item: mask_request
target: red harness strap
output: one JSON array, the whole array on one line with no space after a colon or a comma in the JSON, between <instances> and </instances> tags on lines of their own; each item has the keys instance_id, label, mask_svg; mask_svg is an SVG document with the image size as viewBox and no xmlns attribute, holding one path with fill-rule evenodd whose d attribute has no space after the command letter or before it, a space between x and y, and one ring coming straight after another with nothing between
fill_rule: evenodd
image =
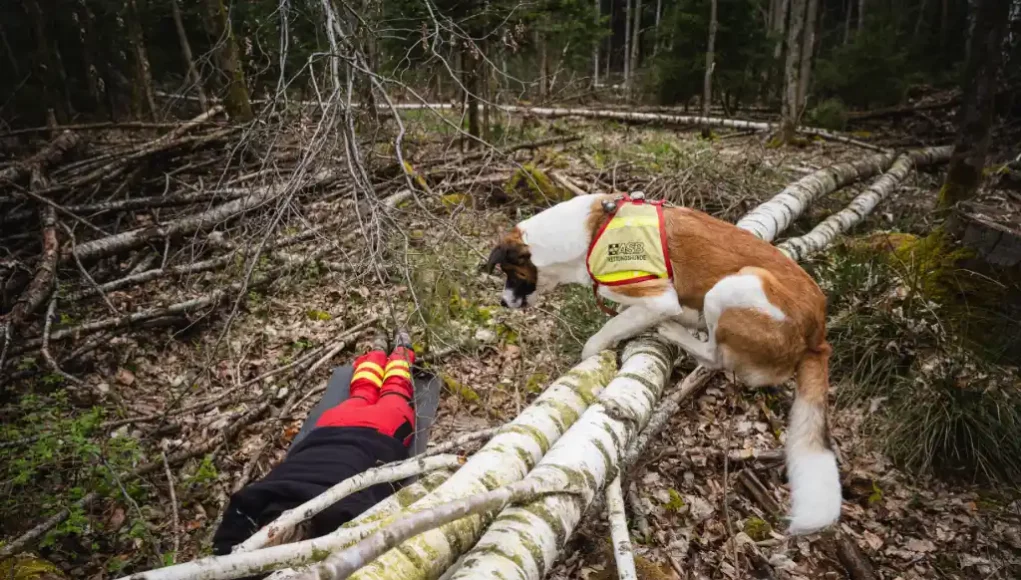
<instances>
[{"instance_id":1,"label":"red harness strap","mask_svg":"<svg viewBox=\"0 0 1021 580\"><path fill-rule=\"evenodd\" d=\"M595 301L600 310L611 317L615 316L619 313L605 304L602 298L598 293L598 283L593 283L593 293Z\"/></svg>"}]
</instances>

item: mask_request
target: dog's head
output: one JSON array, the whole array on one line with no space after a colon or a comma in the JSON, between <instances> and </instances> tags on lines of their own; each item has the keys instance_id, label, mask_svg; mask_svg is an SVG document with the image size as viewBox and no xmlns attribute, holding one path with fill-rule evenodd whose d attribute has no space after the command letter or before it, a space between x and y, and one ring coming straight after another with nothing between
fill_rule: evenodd
<instances>
[{"instance_id":1,"label":"dog's head","mask_svg":"<svg viewBox=\"0 0 1021 580\"><path fill-rule=\"evenodd\" d=\"M498 265L506 277L506 281L501 300L503 306L513 308L521 308L529 305L530 298L536 293L538 282L538 270L531 260L531 252L525 243L519 230L515 228L511 233L507 234L491 252L485 270L492 274Z\"/></svg>"}]
</instances>

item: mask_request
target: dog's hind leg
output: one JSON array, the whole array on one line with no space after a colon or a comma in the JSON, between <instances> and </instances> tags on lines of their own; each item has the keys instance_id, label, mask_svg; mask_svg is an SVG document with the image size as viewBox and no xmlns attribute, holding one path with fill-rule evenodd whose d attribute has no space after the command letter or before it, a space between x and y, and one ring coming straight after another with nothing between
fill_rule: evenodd
<instances>
[{"instance_id":1,"label":"dog's hind leg","mask_svg":"<svg viewBox=\"0 0 1021 580\"><path fill-rule=\"evenodd\" d=\"M715 346L709 342L704 342L693 336L685 326L673 320L661 322L657 329L658 334L670 341L677 344L686 352L696 359L699 364L711 369L718 368Z\"/></svg>"}]
</instances>

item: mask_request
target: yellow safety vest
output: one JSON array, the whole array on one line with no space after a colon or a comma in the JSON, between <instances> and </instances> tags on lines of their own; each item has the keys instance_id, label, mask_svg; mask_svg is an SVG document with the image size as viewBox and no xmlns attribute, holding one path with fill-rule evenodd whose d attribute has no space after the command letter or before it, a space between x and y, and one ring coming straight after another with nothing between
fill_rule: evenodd
<instances>
[{"instance_id":1,"label":"yellow safety vest","mask_svg":"<svg viewBox=\"0 0 1021 580\"><path fill-rule=\"evenodd\" d=\"M590 276L596 285L615 286L662 278L672 278L672 268L667 248L662 209L662 201L652 202L625 198L619 202L611 217L596 234L591 242L587 258L587 265Z\"/></svg>"}]
</instances>

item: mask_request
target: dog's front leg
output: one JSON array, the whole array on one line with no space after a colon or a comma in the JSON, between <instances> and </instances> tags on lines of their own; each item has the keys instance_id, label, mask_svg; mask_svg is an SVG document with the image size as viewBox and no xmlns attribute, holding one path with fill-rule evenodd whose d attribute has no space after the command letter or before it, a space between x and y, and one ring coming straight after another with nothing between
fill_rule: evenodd
<instances>
[{"instance_id":1,"label":"dog's front leg","mask_svg":"<svg viewBox=\"0 0 1021 580\"><path fill-rule=\"evenodd\" d=\"M582 360L586 359L597 354L601 351L611 347L620 341L634 336L675 314L677 311L665 312L661 309L648 308L647 306L635 304L627 308L611 319L594 335L587 340L582 352Z\"/></svg>"}]
</instances>

